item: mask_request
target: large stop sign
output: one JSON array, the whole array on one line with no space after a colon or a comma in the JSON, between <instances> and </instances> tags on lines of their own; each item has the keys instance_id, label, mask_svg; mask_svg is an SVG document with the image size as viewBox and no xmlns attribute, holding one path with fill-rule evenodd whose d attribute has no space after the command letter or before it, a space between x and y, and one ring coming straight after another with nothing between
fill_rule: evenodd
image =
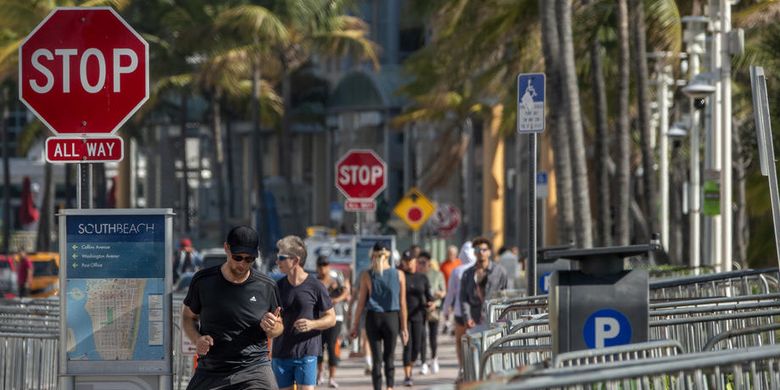
<instances>
[{"instance_id":1,"label":"large stop sign","mask_svg":"<svg viewBox=\"0 0 780 390\"><path fill-rule=\"evenodd\" d=\"M56 8L30 33L19 49L19 82L20 98L32 112L56 134L76 135L87 134L112 134L148 99L148 44L113 9L106 7L91 8Z\"/></svg>"},{"instance_id":2,"label":"large stop sign","mask_svg":"<svg viewBox=\"0 0 780 390\"><path fill-rule=\"evenodd\" d=\"M336 164L336 187L349 199L372 199L378 195L386 186L387 167L384 161L375 153L371 150L361 149L353 149L346 153Z\"/></svg>"}]
</instances>

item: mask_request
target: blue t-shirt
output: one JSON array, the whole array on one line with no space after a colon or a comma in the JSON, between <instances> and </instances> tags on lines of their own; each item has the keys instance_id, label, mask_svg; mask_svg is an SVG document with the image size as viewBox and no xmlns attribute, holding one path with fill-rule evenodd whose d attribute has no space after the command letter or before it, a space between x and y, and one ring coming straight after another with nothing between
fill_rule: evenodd
<instances>
[{"instance_id":1,"label":"blue t-shirt","mask_svg":"<svg viewBox=\"0 0 780 390\"><path fill-rule=\"evenodd\" d=\"M273 341L273 358L297 359L307 356L317 356L322 353L321 333L318 329L305 332L298 332L293 325L295 321L301 318L312 320L319 319L325 312L333 307L332 302L324 285L314 276L314 275L310 274L299 286L292 286L287 277L281 279L276 283L279 290L284 328L284 333Z\"/></svg>"}]
</instances>

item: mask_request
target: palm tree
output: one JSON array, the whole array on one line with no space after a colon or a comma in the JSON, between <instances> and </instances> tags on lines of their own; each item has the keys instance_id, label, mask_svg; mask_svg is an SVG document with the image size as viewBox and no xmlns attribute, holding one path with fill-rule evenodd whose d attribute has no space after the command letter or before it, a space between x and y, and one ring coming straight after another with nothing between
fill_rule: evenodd
<instances>
[{"instance_id":1,"label":"palm tree","mask_svg":"<svg viewBox=\"0 0 780 390\"><path fill-rule=\"evenodd\" d=\"M570 130L568 136L573 166L573 190L575 210L575 235L578 246L587 248L592 246L592 226L588 185L588 173L585 155L585 147L579 99L579 87L577 83L577 77L572 34L572 15L571 0L557 0L556 7L558 14L558 22L561 56L561 72L563 83L563 110L567 116L567 123Z\"/></svg>"},{"instance_id":2,"label":"palm tree","mask_svg":"<svg viewBox=\"0 0 780 390\"><path fill-rule=\"evenodd\" d=\"M597 214L596 223L596 246L609 246L611 242L612 215L611 215L609 162L610 138L608 134L608 108L602 56L603 47L600 40L599 31L600 20L594 27L589 43L591 86L595 108L594 112L595 120L595 154L597 159L595 172L596 180ZM586 4L592 6L593 2L586 0Z\"/></svg>"},{"instance_id":3,"label":"palm tree","mask_svg":"<svg viewBox=\"0 0 780 390\"><path fill-rule=\"evenodd\" d=\"M643 172L642 179L643 183L642 188L643 192L642 201L644 211L648 224L648 228L651 233L656 231L657 221L657 202L654 163L655 159L651 144L650 112L648 93L648 63L645 34L646 34L644 4L643 0L631 0L629 7L631 11L631 34L634 51L633 55L637 95L638 121L640 132L640 140Z\"/></svg>"},{"instance_id":4,"label":"palm tree","mask_svg":"<svg viewBox=\"0 0 780 390\"><path fill-rule=\"evenodd\" d=\"M629 101L629 90L630 86L629 73L629 41L627 0L618 0L618 31L617 38L619 49L618 107L617 130L617 149L615 157L617 164L615 187L616 216L615 243L619 245L628 245L630 240L630 220L629 216L630 198L630 156Z\"/></svg>"},{"instance_id":5,"label":"palm tree","mask_svg":"<svg viewBox=\"0 0 780 390\"><path fill-rule=\"evenodd\" d=\"M550 128L555 156L556 192L559 198L558 209L558 226L559 242L568 242L574 240L574 206L572 194L572 173L570 147L565 131L566 117L563 110L549 109L547 121ZM559 35L557 27L557 18L555 6L555 1L539 0L539 4L545 64L547 79L547 90L550 107L559 107L563 99L561 95L561 72L560 68L561 56Z\"/></svg>"}]
</instances>

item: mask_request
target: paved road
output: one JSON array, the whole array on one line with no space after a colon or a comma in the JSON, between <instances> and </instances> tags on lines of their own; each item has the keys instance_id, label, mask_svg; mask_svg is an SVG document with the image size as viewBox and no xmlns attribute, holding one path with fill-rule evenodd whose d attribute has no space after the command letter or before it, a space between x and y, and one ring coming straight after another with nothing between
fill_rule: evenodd
<instances>
[{"instance_id":1,"label":"paved road","mask_svg":"<svg viewBox=\"0 0 780 390\"><path fill-rule=\"evenodd\" d=\"M453 336L439 336L439 355L440 371L436 374L429 373L426 377L419 374L419 366L415 366L413 372L414 389L427 389L436 385L453 384L457 376L457 360L455 352L455 342ZM342 360L337 372L336 377L340 389L359 390L371 389L371 377L364 372L364 362L363 357L347 358L348 352L346 348L342 350ZM402 365L402 348L400 338L396 351L395 389L408 389L403 384L404 377ZM328 388L326 379L325 384L318 388Z\"/></svg>"}]
</instances>

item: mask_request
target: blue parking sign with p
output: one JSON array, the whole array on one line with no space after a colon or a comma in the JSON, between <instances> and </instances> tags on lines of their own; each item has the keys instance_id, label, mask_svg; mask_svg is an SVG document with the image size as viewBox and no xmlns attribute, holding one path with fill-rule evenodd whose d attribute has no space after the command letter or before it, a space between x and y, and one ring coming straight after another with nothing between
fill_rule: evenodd
<instances>
[{"instance_id":1,"label":"blue parking sign with p","mask_svg":"<svg viewBox=\"0 0 780 390\"><path fill-rule=\"evenodd\" d=\"M517 78L517 129L518 133L538 133L543 132L545 125L544 117L545 95L545 77L544 73L532 73L528 74L519 74Z\"/></svg>"},{"instance_id":2,"label":"blue parking sign with p","mask_svg":"<svg viewBox=\"0 0 780 390\"><path fill-rule=\"evenodd\" d=\"M631 342L632 332L630 322L624 314L614 309L601 309L591 314L585 322L583 330L583 335L586 345L590 348L601 348L628 344Z\"/></svg>"}]
</instances>

